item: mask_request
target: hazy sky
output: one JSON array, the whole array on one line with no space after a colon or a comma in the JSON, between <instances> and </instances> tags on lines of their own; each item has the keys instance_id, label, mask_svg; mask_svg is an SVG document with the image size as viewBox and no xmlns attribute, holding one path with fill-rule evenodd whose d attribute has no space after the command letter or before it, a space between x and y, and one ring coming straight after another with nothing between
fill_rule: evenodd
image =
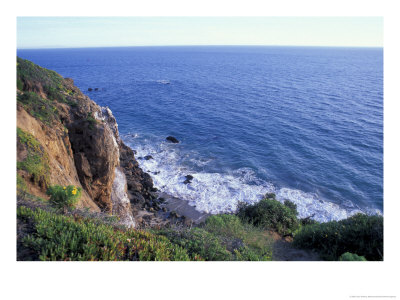
<instances>
[{"instance_id":1,"label":"hazy sky","mask_svg":"<svg viewBox=\"0 0 400 300\"><path fill-rule=\"evenodd\" d=\"M379 17L109 17L105 18L91 17L17 17L17 45L18 49L27 48L52 48L85 47L134 46L173 45L288 45L311 46L340 46L383 47L383 18Z\"/></svg>"}]
</instances>

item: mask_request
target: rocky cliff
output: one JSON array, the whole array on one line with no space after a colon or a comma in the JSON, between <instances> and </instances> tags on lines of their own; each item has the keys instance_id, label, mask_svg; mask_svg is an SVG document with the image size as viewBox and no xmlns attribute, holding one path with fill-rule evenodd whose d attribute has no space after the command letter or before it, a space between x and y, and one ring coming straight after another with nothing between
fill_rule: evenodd
<instances>
[{"instance_id":1,"label":"rocky cliff","mask_svg":"<svg viewBox=\"0 0 400 300\"><path fill-rule=\"evenodd\" d=\"M106 107L100 107L75 86L72 79L62 78L59 74L36 65L29 61L17 58L17 169L18 177L28 189L29 193L42 198L46 198L46 189L51 185L74 185L82 187L82 196L78 206L114 214L119 216L122 223L131 226L136 226L132 210L133 205L140 207L146 202L156 198L155 191L151 177L140 169L134 155L134 151L124 144L119 135L117 123L110 109Z\"/></svg>"}]
</instances>

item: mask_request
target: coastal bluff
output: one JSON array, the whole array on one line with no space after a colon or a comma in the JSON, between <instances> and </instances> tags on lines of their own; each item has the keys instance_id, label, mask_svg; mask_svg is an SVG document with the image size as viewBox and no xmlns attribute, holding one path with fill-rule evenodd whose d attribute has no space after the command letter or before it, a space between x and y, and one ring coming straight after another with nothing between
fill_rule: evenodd
<instances>
[{"instance_id":1,"label":"coastal bluff","mask_svg":"<svg viewBox=\"0 0 400 300\"><path fill-rule=\"evenodd\" d=\"M27 60L17 58L17 175L30 194L47 200L46 190L51 185L74 185L82 188L82 193L78 206L96 212L104 212L118 216L122 224L132 227L136 225L133 209L135 205L140 206L156 197L151 177L140 168L132 150L119 137L118 125L110 109L98 105L76 87L72 79L64 78L55 72L41 67Z\"/></svg>"}]
</instances>

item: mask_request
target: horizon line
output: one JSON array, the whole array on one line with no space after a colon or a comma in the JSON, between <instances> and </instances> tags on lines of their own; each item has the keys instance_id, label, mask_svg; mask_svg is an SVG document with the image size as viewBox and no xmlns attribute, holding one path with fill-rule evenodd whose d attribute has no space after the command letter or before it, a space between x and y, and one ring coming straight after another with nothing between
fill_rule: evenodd
<instances>
[{"instance_id":1,"label":"horizon line","mask_svg":"<svg viewBox=\"0 0 400 300\"><path fill-rule=\"evenodd\" d=\"M28 47L16 48L16 50L41 50L64 49L83 49L106 48L130 48L139 47L137 48L144 47L299 47L322 48L374 48L383 49L385 46L353 46L345 45L347 46L335 45L275 45L253 44L212 44L208 45L204 44L182 45L178 44L176 45L143 45L121 46L100 46L64 47L40 47L32 48Z\"/></svg>"}]
</instances>

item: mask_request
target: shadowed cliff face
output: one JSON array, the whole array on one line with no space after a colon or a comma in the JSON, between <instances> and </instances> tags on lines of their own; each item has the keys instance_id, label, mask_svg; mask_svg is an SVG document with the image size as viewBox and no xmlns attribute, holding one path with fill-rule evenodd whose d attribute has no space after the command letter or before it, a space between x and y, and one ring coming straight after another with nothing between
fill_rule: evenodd
<instances>
[{"instance_id":1,"label":"shadowed cliff face","mask_svg":"<svg viewBox=\"0 0 400 300\"><path fill-rule=\"evenodd\" d=\"M56 73L42 68L28 61L17 58L17 126L32 135L42 147L48 167L48 181L35 181L34 174L30 174L25 170L19 169L18 172L27 183L31 193L44 198L47 186L57 184L63 185L72 184L83 187L83 192L80 206L117 214L123 223L129 226L134 226L134 221L132 215L131 202L143 204L146 199L151 199L155 198L153 184L151 178L139 168L134 156L134 152L120 140L117 122L109 109L100 107L75 86L72 79L65 79ZM19 143L17 157L18 162L26 159L26 150L23 143Z\"/></svg>"},{"instance_id":2,"label":"shadowed cliff face","mask_svg":"<svg viewBox=\"0 0 400 300\"><path fill-rule=\"evenodd\" d=\"M132 149L127 146L121 141L120 144L120 164L125 174L127 181L127 185L128 189L129 197L132 203L140 207L144 206L145 203L158 197L155 193L157 189L153 187L153 182L149 174L144 172L139 166L138 163L134 157L134 153Z\"/></svg>"},{"instance_id":3,"label":"shadowed cliff face","mask_svg":"<svg viewBox=\"0 0 400 300\"><path fill-rule=\"evenodd\" d=\"M78 118L67 125L69 132L69 137L72 147L76 167L80 181L83 187L102 210L108 211L112 211L112 203L110 199L111 195L111 189L114 178L114 170L119 164L119 150L112 132L107 124L94 122L89 125L87 121Z\"/></svg>"}]
</instances>

